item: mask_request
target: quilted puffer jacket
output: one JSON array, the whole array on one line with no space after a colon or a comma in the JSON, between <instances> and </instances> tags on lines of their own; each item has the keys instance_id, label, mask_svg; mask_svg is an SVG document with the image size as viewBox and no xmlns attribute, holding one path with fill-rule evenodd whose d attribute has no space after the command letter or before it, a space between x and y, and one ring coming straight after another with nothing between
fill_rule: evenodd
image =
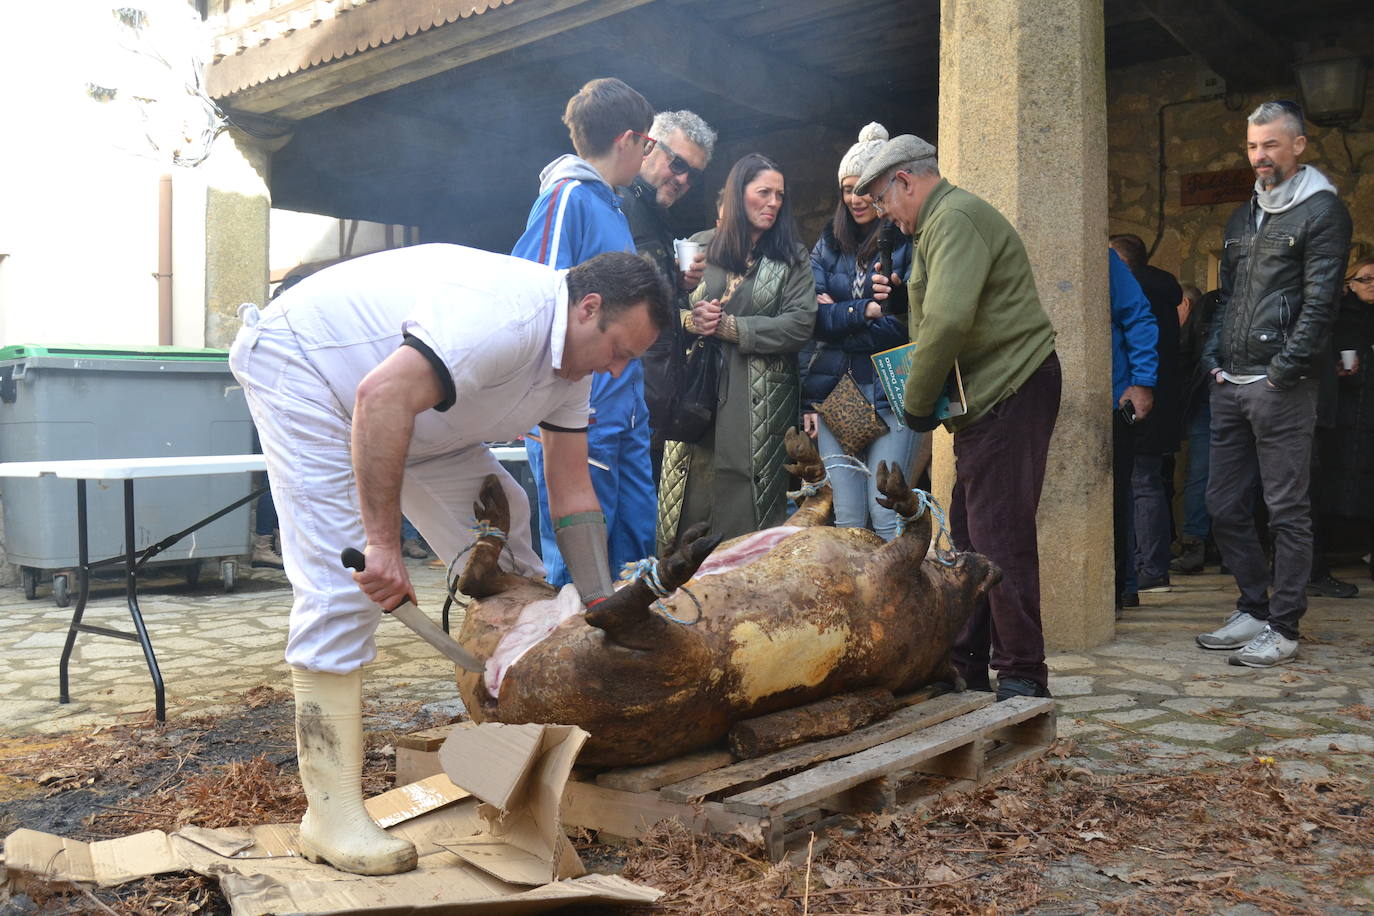
<instances>
[{"instance_id":1,"label":"quilted puffer jacket","mask_svg":"<svg viewBox=\"0 0 1374 916\"><path fill-rule=\"evenodd\" d=\"M872 320L864 319L864 310L872 295L871 269L863 289L863 298L855 299L852 286L856 267L855 256L841 252L828 224L810 255L817 294L827 293L836 301L819 305L812 339L799 355L803 410L811 410L828 395L848 370L860 384L872 381L873 371L870 354L908 343L907 314L888 315ZM893 269L904 282L910 271L911 239L898 232L893 252ZM889 404L879 385L875 395L875 407L885 409ZM898 287L897 295L904 295L905 289Z\"/></svg>"},{"instance_id":2,"label":"quilted puffer jacket","mask_svg":"<svg viewBox=\"0 0 1374 916\"><path fill-rule=\"evenodd\" d=\"M1221 298L1202 362L1207 371L1219 368L1234 375L1265 375L1277 389L1293 388L1302 378L1314 375L1313 358L1326 353L1326 344L1335 318L1351 236L1351 221L1348 211L1334 193L1323 189L1283 212L1266 214L1257 229L1258 205L1255 199L1237 209L1226 226L1220 281Z\"/></svg>"}]
</instances>

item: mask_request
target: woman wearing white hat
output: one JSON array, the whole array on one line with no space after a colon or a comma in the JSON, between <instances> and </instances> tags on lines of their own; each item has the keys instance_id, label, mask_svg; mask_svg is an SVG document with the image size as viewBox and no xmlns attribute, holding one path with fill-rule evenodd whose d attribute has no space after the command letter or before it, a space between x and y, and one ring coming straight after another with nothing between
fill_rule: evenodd
<instances>
[{"instance_id":1,"label":"woman wearing white hat","mask_svg":"<svg viewBox=\"0 0 1374 916\"><path fill-rule=\"evenodd\" d=\"M874 473L880 460L907 470L922 435L900 424L874 374L871 354L908 343L905 286L873 281L879 271L880 245L885 232L892 246L890 271L905 280L910 268L911 240L880 218L867 197L853 193L860 174L889 136L882 124L869 123L841 161L838 172L840 197L834 216L811 251L811 264L816 286L818 308L813 340L800 356L804 429L815 438L822 457L846 454L844 446L816 408L848 376L886 424L889 430L851 455L869 469L869 474L841 461L827 460L834 497L836 527L869 527L887 541L897 536L897 514L878 505Z\"/></svg>"}]
</instances>

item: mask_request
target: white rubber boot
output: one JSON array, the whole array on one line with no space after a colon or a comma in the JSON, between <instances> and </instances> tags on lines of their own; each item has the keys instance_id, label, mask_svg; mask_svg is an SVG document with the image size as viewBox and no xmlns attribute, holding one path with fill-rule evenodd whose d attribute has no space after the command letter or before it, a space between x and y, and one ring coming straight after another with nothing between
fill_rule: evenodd
<instances>
[{"instance_id":1,"label":"white rubber boot","mask_svg":"<svg viewBox=\"0 0 1374 916\"><path fill-rule=\"evenodd\" d=\"M338 675L292 668L296 710L296 731L300 777L309 803L300 828L301 854L311 862L325 862L339 870L362 875L388 875L415 869L418 855L412 842L386 834L370 817L363 806L360 780L363 755L361 711L361 671Z\"/></svg>"}]
</instances>

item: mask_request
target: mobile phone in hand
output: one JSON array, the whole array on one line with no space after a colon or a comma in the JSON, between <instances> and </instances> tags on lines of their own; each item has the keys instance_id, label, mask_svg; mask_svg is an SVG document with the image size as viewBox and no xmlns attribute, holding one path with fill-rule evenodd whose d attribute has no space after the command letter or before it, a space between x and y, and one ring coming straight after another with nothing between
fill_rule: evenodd
<instances>
[{"instance_id":1,"label":"mobile phone in hand","mask_svg":"<svg viewBox=\"0 0 1374 916\"><path fill-rule=\"evenodd\" d=\"M889 222L884 222L879 231L879 261L878 272L885 278L890 278L893 270L893 255L895 226Z\"/></svg>"},{"instance_id":2,"label":"mobile phone in hand","mask_svg":"<svg viewBox=\"0 0 1374 916\"><path fill-rule=\"evenodd\" d=\"M1126 424L1131 425L1136 421L1136 413L1133 403L1128 398L1119 408L1119 412L1123 420Z\"/></svg>"}]
</instances>

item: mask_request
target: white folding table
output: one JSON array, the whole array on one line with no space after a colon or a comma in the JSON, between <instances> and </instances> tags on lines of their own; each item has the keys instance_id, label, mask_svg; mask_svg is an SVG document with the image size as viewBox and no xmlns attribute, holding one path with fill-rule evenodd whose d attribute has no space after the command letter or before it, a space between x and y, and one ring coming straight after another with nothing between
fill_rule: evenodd
<instances>
[{"instance_id":1,"label":"white folding table","mask_svg":"<svg viewBox=\"0 0 1374 916\"><path fill-rule=\"evenodd\" d=\"M155 687L157 721L165 721L165 693L163 681L137 599L137 576L150 559L188 535L257 498L267 487L260 488L200 521L138 552L135 548L135 517L134 480L149 478L224 475L267 470L263 455L237 455L0 462L0 477L55 477L77 482L78 596L59 666L59 703L69 703L68 676L69 661L78 633L88 633L139 642ZM94 480L123 480L124 510L124 555L93 561L88 556L87 482ZM127 601L135 633L82 623L92 569L124 562Z\"/></svg>"}]
</instances>

